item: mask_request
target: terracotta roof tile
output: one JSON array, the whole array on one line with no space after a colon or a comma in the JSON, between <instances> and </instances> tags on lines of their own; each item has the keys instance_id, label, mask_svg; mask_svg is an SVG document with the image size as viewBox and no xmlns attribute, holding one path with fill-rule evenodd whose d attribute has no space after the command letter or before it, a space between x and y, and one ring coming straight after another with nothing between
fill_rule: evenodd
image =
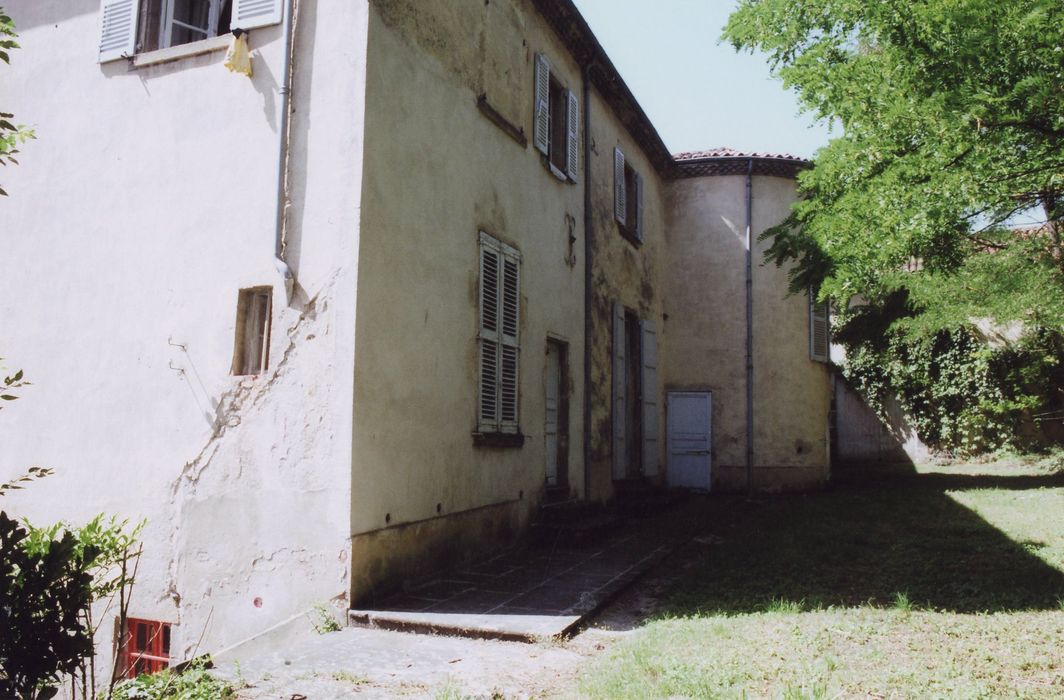
<instances>
[{"instance_id":1,"label":"terracotta roof tile","mask_svg":"<svg viewBox=\"0 0 1064 700\"><path fill-rule=\"evenodd\" d=\"M780 160L808 163L808 159L785 153L747 152L728 147L717 147L699 151L690 151L673 154L673 158L677 162L718 158L748 158Z\"/></svg>"}]
</instances>

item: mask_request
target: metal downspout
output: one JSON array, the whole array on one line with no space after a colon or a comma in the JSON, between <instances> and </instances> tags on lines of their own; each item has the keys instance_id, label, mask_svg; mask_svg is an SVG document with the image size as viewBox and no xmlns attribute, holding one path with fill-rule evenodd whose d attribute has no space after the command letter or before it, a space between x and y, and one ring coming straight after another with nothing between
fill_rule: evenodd
<instances>
[{"instance_id":1,"label":"metal downspout","mask_svg":"<svg viewBox=\"0 0 1064 700\"><path fill-rule=\"evenodd\" d=\"M753 159L748 159L745 188L746 197L745 263L746 348L745 352L746 374L746 472L748 497L754 494L753 474L754 444L753 432L754 426L754 410L753 403L754 395L753 330L752 231L752 181Z\"/></svg>"},{"instance_id":2,"label":"metal downspout","mask_svg":"<svg viewBox=\"0 0 1064 700\"><path fill-rule=\"evenodd\" d=\"M290 99L294 68L294 35L296 24L295 17L298 7L298 0L287 0L285 8L283 31L285 42L282 76L283 82L279 89L280 99L279 139L276 196L275 235L275 266L283 278L287 294L290 298L294 281L294 275L286 260L287 234L288 184L291 132Z\"/></svg>"},{"instance_id":3,"label":"metal downspout","mask_svg":"<svg viewBox=\"0 0 1064 700\"><path fill-rule=\"evenodd\" d=\"M591 422L592 388L591 371L592 357L591 342L593 333L591 312L592 304L592 254L593 219L592 215L590 109L590 65L583 69L582 78L583 124L584 142L583 154L584 172L584 331L583 356L583 425L584 501L591 501Z\"/></svg>"}]
</instances>

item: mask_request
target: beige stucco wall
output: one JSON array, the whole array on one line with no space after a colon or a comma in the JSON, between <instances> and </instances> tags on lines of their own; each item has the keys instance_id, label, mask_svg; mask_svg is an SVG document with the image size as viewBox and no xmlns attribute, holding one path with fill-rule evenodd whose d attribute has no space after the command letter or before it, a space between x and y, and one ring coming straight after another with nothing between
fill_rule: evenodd
<instances>
[{"instance_id":1,"label":"beige stucco wall","mask_svg":"<svg viewBox=\"0 0 1064 700\"><path fill-rule=\"evenodd\" d=\"M612 438L613 306L616 302L635 312L640 319L654 321L657 329L659 358L668 340L664 333L662 276L665 262L665 217L664 184L647 157L597 91L592 91L591 112L592 166L592 336L590 342L592 347L591 458L591 500L607 500L613 496ZM638 246L622 234L614 210L614 148L623 151L626 160L643 178L643 242ZM659 369L657 386L652 389L658 397L659 436L663 429L662 373ZM659 450L658 479L664 474L664 452ZM663 440L659 438L658 445L663 450Z\"/></svg>"},{"instance_id":2,"label":"beige stucco wall","mask_svg":"<svg viewBox=\"0 0 1064 700\"><path fill-rule=\"evenodd\" d=\"M78 523L101 511L146 522L144 552L130 614L175 623L173 656L186 657L203 635L200 653L226 647L347 590L351 427L367 7L363 2L302 3L293 131L289 258L299 283L290 302L273 260L282 40L280 25L251 32L255 74L252 80L225 70L222 51L135 70L125 61L96 64L99 0L10 0L4 4L22 36L0 86L0 104L36 129L38 139L24 147L20 165L3 172L9 197L0 202L0 241L6 262L0 281L0 352L10 367L22 367L34 385L0 415L4 438L3 477L36 463L55 468L56 474L5 500L4 506L41 523L62 519ZM238 289L272 284L274 308L270 371L256 378L230 377ZM112 628L105 623L100 648L107 652Z\"/></svg>"},{"instance_id":3,"label":"beige stucco wall","mask_svg":"<svg viewBox=\"0 0 1064 700\"><path fill-rule=\"evenodd\" d=\"M548 336L569 342L569 486L579 494L583 485L581 420L583 335L582 186L561 182L546 169L530 143L523 147L478 111L476 100L484 91L495 108L531 136L534 53L546 50L561 81L578 90L579 72L544 26L527 11L526 3L463 1L444 3L374 2L370 18L366 128L367 139L358 297L355 429L351 503L355 551L353 591L358 598L403 574L370 565L380 558L374 547L398 547L394 559L430 563L433 537L387 537L379 531L422 523L417 532L448 531L448 518L492 505L499 518L526 523L544 488L545 351ZM525 439L522 448L473 447L477 413L478 235L482 230L519 249L521 256L519 420ZM485 547L499 539L486 536ZM410 558L410 549L426 558Z\"/></svg>"},{"instance_id":4,"label":"beige stucco wall","mask_svg":"<svg viewBox=\"0 0 1064 700\"><path fill-rule=\"evenodd\" d=\"M666 327L663 360L666 390L709 390L713 392L712 476L714 488L733 489L746 487L745 256L746 197L744 175L677 179L668 189L668 276L666 280ZM830 404L830 379L825 365L809 360L808 300L804 295L787 296L787 271L763 261L768 242L756 241L761 232L785 219L796 196L794 182L786 178L754 176L752 226L755 247L753 261L754 431L754 482L759 489L793 488L818 484L828 477L828 423Z\"/></svg>"}]
</instances>

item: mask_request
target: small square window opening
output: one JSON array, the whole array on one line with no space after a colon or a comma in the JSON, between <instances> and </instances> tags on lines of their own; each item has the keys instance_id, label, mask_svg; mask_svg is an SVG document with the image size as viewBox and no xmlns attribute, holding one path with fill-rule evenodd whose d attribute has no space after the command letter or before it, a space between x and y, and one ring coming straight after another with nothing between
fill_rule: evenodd
<instances>
[{"instance_id":1,"label":"small square window opening","mask_svg":"<svg viewBox=\"0 0 1064 700\"><path fill-rule=\"evenodd\" d=\"M126 622L126 627L121 637L120 653L122 676L128 678L135 678L140 675L157 673L169 667L171 640L171 623L130 618Z\"/></svg>"},{"instance_id":2,"label":"small square window opening","mask_svg":"<svg viewBox=\"0 0 1064 700\"><path fill-rule=\"evenodd\" d=\"M238 299L238 304L232 375L255 375L263 372L269 367L269 351L272 307L272 287L261 287L241 290Z\"/></svg>"}]
</instances>

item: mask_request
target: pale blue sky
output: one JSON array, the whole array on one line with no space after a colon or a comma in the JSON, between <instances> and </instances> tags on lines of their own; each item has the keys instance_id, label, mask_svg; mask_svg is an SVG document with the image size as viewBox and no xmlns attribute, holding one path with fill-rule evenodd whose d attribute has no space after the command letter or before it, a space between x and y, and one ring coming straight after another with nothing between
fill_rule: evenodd
<instances>
[{"instance_id":1,"label":"pale blue sky","mask_svg":"<svg viewBox=\"0 0 1064 700\"><path fill-rule=\"evenodd\" d=\"M727 146L749 151L786 152L808 158L830 138L826 126L814 124L810 114L800 114L796 98L771 77L763 55L737 54L729 44L717 43L723 27L736 2L732 0L578 0L574 1L672 152Z\"/></svg>"}]
</instances>

